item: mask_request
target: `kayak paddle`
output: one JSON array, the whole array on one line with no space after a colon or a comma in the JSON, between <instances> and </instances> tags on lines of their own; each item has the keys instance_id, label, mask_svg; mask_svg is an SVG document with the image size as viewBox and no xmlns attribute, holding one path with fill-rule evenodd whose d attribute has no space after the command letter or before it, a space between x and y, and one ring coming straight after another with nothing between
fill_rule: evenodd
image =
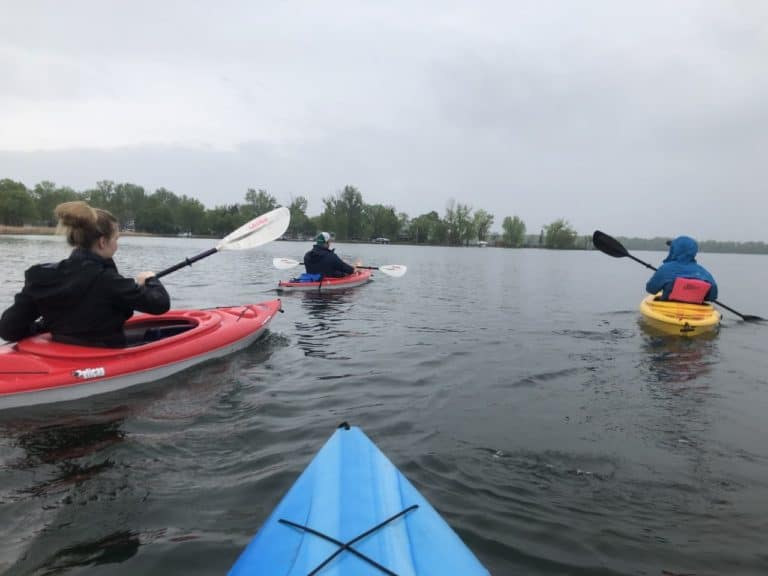
<instances>
[{"instance_id":1,"label":"kayak paddle","mask_svg":"<svg viewBox=\"0 0 768 576\"><path fill-rule=\"evenodd\" d=\"M361 269L377 270L391 277L401 277L407 272L407 267L403 265L391 264L392 265L372 266L355 266ZM287 258L273 258L273 266L278 269L285 270L304 264L301 262Z\"/></svg>"},{"instance_id":2,"label":"kayak paddle","mask_svg":"<svg viewBox=\"0 0 768 576\"><path fill-rule=\"evenodd\" d=\"M157 273L155 277L159 278L223 250L243 250L258 247L276 239L283 235L287 229L290 221L290 210L286 207L281 207L261 215L251 220L222 239L216 246Z\"/></svg>"},{"instance_id":3,"label":"kayak paddle","mask_svg":"<svg viewBox=\"0 0 768 576\"><path fill-rule=\"evenodd\" d=\"M614 238L598 230L593 233L593 245L602 252L610 256L618 258L627 257L641 264L650 269L656 271L655 267L641 260L630 254L620 242ZM765 319L759 316L753 315L745 315L714 299L714 303L740 317L745 321L764 321Z\"/></svg>"}]
</instances>

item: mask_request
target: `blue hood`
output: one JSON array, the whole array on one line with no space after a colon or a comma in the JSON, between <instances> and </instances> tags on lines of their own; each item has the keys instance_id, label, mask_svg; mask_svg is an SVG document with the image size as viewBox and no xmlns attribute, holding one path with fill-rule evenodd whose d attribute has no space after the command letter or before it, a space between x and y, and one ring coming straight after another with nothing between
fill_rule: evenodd
<instances>
[{"instance_id":1,"label":"blue hood","mask_svg":"<svg viewBox=\"0 0 768 576\"><path fill-rule=\"evenodd\" d=\"M686 236L680 236L671 241L668 256L664 259L664 263L674 262L683 263L694 263L696 262L695 258L698 251L698 244L693 238Z\"/></svg>"}]
</instances>

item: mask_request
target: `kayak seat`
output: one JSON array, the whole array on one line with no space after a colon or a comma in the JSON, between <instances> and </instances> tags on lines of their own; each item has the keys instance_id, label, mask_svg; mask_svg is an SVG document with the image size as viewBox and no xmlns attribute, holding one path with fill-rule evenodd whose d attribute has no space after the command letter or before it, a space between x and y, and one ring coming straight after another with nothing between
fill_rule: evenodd
<instances>
[{"instance_id":1,"label":"kayak seat","mask_svg":"<svg viewBox=\"0 0 768 576\"><path fill-rule=\"evenodd\" d=\"M322 274L316 274L302 273L301 275L291 280L293 282L318 282L322 280L323 276Z\"/></svg>"},{"instance_id":2,"label":"kayak seat","mask_svg":"<svg viewBox=\"0 0 768 576\"><path fill-rule=\"evenodd\" d=\"M174 325L149 328L144 331L142 342L138 343L146 343L155 341L179 334L188 331L195 326L192 324L185 324L181 325Z\"/></svg>"},{"instance_id":3,"label":"kayak seat","mask_svg":"<svg viewBox=\"0 0 768 576\"><path fill-rule=\"evenodd\" d=\"M156 321L151 323L143 322L136 322L125 326L122 332L97 340L93 340L75 337L61 336L54 338L57 342L101 348L129 348L143 345L183 333L197 326L196 322L192 321L184 322L175 319L164 324Z\"/></svg>"},{"instance_id":4,"label":"kayak seat","mask_svg":"<svg viewBox=\"0 0 768 576\"><path fill-rule=\"evenodd\" d=\"M125 339L124 346L130 347L137 346L160 340L183 333L197 326L197 322L174 319L163 322L163 321L154 320L147 322L136 322L125 326L123 332Z\"/></svg>"},{"instance_id":5,"label":"kayak seat","mask_svg":"<svg viewBox=\"0 0 768 576\"><path fill-rule=\"evenodd\" d=\"M688 303L702 304L710 290L712 285L708 282L698 279L678 277L674 281L672 289L669 295L669 300Z\"/></svg>"}]
</instances>

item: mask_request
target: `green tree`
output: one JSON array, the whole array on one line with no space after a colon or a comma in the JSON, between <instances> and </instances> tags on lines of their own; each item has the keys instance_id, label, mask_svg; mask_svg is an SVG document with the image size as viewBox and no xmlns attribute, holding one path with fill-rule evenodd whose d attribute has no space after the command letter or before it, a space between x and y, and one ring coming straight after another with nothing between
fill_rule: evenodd
<instances>
[{"instance_id":1,"label":"green tree","mask_svg":"<svg viewBox=\"0 0 768 576\"><path fill-rule=\"evenodd\" d=\"M502 225L504 245L510 247L521 247L524 242L526 227L523 221L518 216L510 217L508 216L504 218Z\"/></svg>"},{"instance_id":2,"label":"green tree","mask_svg":"<svg viewBox=\"0 0 768 576\"><path fill-rule=\"evenodd\" d=\"M151 195L137 212L135 220L135 229L142 232L158 234L168 234L175 233L175 227L173 221L173 216L170 208L162 203L157 197Z\"/></svg>"},{"instance_id":3,"label":"green tree","mask_svg":"<svg viewBox=\"0 0 768 576\"><path fill-rule=\"evenodd\" d=\"M109 209L118 219L122 226L126 226L135 221L137 213L142 209L146 200L145 191L143 187L129 183L121 183L115 185L110 196Z\"/></svg>"},{"instance_id":4,"label":"green tree","mask_svg":"<svg viewBox=\"0 0 768 576\"><path fill-rule=\"evenodd\" d=\"M137 230L151 233L164 234L178 234L181 230L178 220L181 202L179 197L172 192L164 188L159 188L143 202L142 207L137 211L135 225Z\"/></svg>"},{"instance_id":5,"label":"green tree","mask_svg":"<svg viewBox=\"0 0 768 576\"><path fill-rule=\"evenodd\" d=\"M95 189L86 190L83 194L84 198L91 206L109 210L114 190L114 182L109 180L103 180L97 182Z\"/></svg>"},{"instance_id":6,"label":"green tree","mask_svg":"<svg viewBox=\"0 0 768 576\"><path fill-rule=\"evenodd\" d=\"M326 231L330 230L330 228L324 225L323 219L323 215L319 214L311 217L309 217L309 225L313 231L311 234L314 235L316 232L321 230Z\"/></svg>"},{"instance_id":7,"label":"green tree","mask_svg":"<svg viewBox=\"0 0 768 576\"><path fill-rule=\"evenodd\" d=\"M270 194L264 189L259 189L257 192L255 189L249 188L245 196L246 203L250 210L245 210L246 214L252 217L271 211L279 207L279 204L276 198Z\"/></svg>"},{"instance_id":8,"label":"green tree","mask_svg":"<svg viewBox=\"0 0 768 576\"><path fill-rule=\"evenodd\" d=\"M188 232L196 235L208 233L208 224L204 205L196 199L190 198L183 194L178 204L176 223L180 232Z\"/></svg>"},{"instance_id":9,"label":"green tree","mask_svg":"<svg viewBox=\"0 0 768 576\"><path fill-rule=\"evenodd\" d=\"M397 238L402 239L409 240L409 233L410 219L407 213L401 211L398 215L398 231Z\"/></svg>"},{"instance_id":10,"label":"green tree","mask_svg":"<svg viewBox=\"0 0 768 576\"><path fill-rule=\"evenodd\" d=\"M400 223L394 207L390 206L384 206L380 204L374 205L365 205L363 213L365 224L365 235L370 238L386 237L391 238L396 238L398 234Z\"/></svg>"},{"instance_id":11,"label":"green tree","mask_svg":"<svg viewBox=\"0 0 768 576\"><path fill-rule=\"evenodd\" d=\"M310 220L306 213L308 202L304 196L300 196L291 199L289 206L290 215L290 222L286 234L292 238L296 238L300 236L308 236L313 235L317 230L314 225Z\"/></svg>"},{"instance_id":12,"label":"green tree","mask_svg":"<svg viewBox=\"0 0 768 576\"><path fill-rule=\"evenodd\" d=\"M566 220L562 219L558 219L545 227L544 236L544 243L546 248L557 249L571 249L575 247L575 242L577 234L570 226Z\"/></svg>"},{"instance_id":13,"label":"green tree","mask_svg":"<svg viewBox=\"0 0 768 576\"><path fill-rule=\"evenodd\" d=\"M477 239L480 241L487 241L488 234L494 220L494 216L483 209L481 209L474 213L473 222L473 226L477 235Z\"/></svg>"},{"instance_id":14,"label":"green tree","mask_svg":"<svg viewBox=\"0 0 768 576\"><path fill-rule=\"evenodd\" d=\"M218 206L206 213L207 217L209 229L211 234L218 237L223 237L236 229L248 220L243 214L239 205L235 204L234 205Z\"/></svg>"},{"instance_id":15,"label":"green tree","mask_svg":"<svg viewBox=\"0 0 768 576\"><path fill-rule=\"evenodd\" d=\"M455 202L451 199L446 209L446 213L444 221L447 227L449 244L454 245L468 245L470 240L474 238L476 231L472 214L472 208L468 205Z\"/></svg>"},{"instance_id":16,"label":"green tree","mask_svg":"<svg viewBox=\"0 0 768 576\"><path fill-rule=\"evenodd\" d=\"M21 226L37 217L34 201L23 183L14 181L9 179L0 180L0 223L11 226Z\"/></svg>"},{"instance_id":17,"label":"green tree","mask_svg":"<svg viewBox=\"0 0 768 576\"><path fill-rule=\"evenodd\" d=\"M447 235L447 240L449 244L453 244L457 243L457 234L455 201L451 199L446 207L446 211L443 220L445 224Z\"/></svg>"},{"instance_id":18,"label":"green tree","mask_svg":"<svg viewBox=\"0 0 768 576\"><path fill-rule=\"evenodd\" d=\"M436 244L446 244L448 241L449 231L447 223L438 217L434 220L431 232L432 242ZM438 213L432 212L436 215Z\"/></svg>"},{"instance_id":19,"label":"green tree","mask_svg":"<svg viewBox=\"0 0 768 576\"><path fill-rule=\"evenodd\" d=\"M409 235L412 241L419 243L441 243L445 241L447 229L446 225L440 218L436 211L432 211L428 213L423 214L411 220L409 227Z\"/></svg>"},{"instance_id":20,"label":"green tree","mask_svg":"<svg viewBox=\"0 0 768 576\"><path fill-rule=\"evenodd\" d=\"M346 239L352 240L361 238L362 234L363 220L362 220L364 205L361 193L356 187L347 185L341 192L338 205L344 215L346 222Z\"/></svg>"},{"instance_id":21,"label":"green tree","mask_svg":"<svg viewBox=\"0 0 768 576\"><path fill-rule=\"evenodd\" d=\"M418 243L425 243L429 242L430 238L429 234L430 230L430 223L426 214L412 219L410 222L408 231L411 241Z\"/></svg>"},{"instance_id":22,"label":"green tree","mask_svg":"<svg viewBox=\"0 0 768 576\"><path fill-rule=\"evenodd\" d=\"M363 213L364 205L361 193L353 186L349 185L335 195L323 199L324 210L320 217L321 229L334 232L338 241L361 239L363 227Z\"/></svg>"},{"instance_id":23,"label":"green tree","mask_svg":"<svg viewBox=\"0 0 768 576\"><path fill-rule=\"evenodd\" d=\"M39 221L42 225L49 226L56 226L57 220L54 214L54 210L57 205L64 202L78 200L81 196L70 188L57 188L53 182L47 181L43 181L34 186L36 187L30 192L36 206L36 210Z\"/></svg>"}]
</instances>

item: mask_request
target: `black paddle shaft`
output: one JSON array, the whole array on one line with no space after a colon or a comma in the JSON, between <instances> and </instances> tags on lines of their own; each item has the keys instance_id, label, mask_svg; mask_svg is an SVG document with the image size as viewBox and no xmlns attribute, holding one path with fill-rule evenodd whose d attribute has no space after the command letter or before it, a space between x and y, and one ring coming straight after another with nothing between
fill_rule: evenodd
<instances>
[{"instance_id":1,"label":"black paddle shaft","mask_svg":"<svg viewBox=\"0 0 768 576\"><path fill-rule=\"evenodd\" d=\"M187 266L191 266L195 262L214 254L219 250L215 247L190 258L186 258L184 261L177 263L177 264L159 272L154 276L159 278L169 274Z\"/></svg>"},{"instance_id":2,"label":"black paddle shaft","mask_svg":"<svg viewBox=\"0 0 768 576\"><path fill-rule=\"evenodd\" d=\"M658 270L654 266L635 257L630 254L627 254L627 257L637 262L654 271Z\"/></svg>"}]
</instances>

